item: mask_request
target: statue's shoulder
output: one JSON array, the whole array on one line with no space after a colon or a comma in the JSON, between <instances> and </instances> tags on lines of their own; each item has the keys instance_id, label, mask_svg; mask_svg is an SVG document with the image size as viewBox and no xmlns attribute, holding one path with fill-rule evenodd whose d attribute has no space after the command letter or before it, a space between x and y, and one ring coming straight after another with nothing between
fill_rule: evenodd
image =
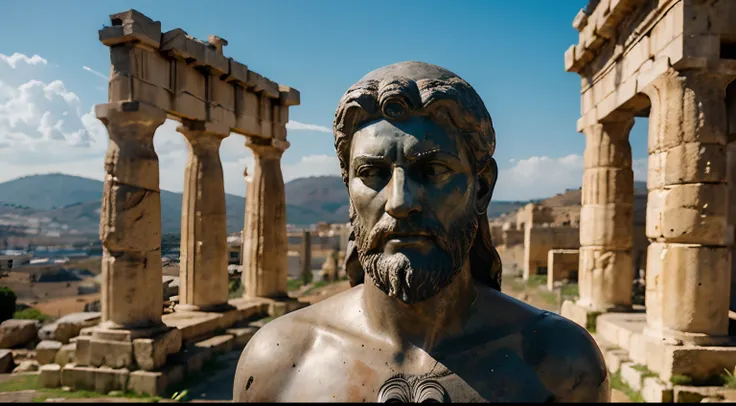
<instances>
[{"instance_id":1,"label":"statue's shoulder","mask_svg":"<svg viewBox=\"0 0 736 406\"><path fill-rule=\"evenodd\" d=\"M577 402L584 401L597 402L610 400L610 386L606 364L598 345L587 330L568 319L550 312L541 311L537 320L526 328L523 334L524 338L523 351L526 362L537 370L542 381L555 395L556 400Z\"/></svg>"},{"instance_id":2,"label":"statue's shoulder","mask_svg":"<svg viewBox=\"0 0 736 406\"><path fill-rule=\"evenodd\" d=\"M352 304L356 303L356 287L315 304L274 319L259 329L250 340L242 352L235 375L233 397L235 401L251 401L272 402L277 401L283 385L288 382L301 358L311 350L319 331L338 329L343 320L342 313L350 310Z\"/></svg>"}]
</instances>

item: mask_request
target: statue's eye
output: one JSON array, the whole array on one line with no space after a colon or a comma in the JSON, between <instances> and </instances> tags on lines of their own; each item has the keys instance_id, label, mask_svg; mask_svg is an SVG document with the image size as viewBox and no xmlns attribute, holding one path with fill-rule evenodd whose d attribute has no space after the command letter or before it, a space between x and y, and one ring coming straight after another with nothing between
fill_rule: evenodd
<instances>
[{"instance_id":1,"label":"statue's eye","mask_svg":"<svg viewBox=\"0 0 736 406\"><path fill-rule=\"evenodd\" d=\"M447 166L443 164L439 163L428 163L422 167L422 175L428 178L434 179L442 177L450 173L451 169Z\"/></svg>"},{"instance_id":2,"label":"statue's eye","mask_svg":"<svg viewBox=\"0 0 736 406\"><path fill-rule=\"evenodd\" d=\"M360 178L366 179L377 178L382 178L386 176L387 170L384 168L376 166L370 166L366 165L358 169L357 174Z\"/></svg>"}]
</instances>

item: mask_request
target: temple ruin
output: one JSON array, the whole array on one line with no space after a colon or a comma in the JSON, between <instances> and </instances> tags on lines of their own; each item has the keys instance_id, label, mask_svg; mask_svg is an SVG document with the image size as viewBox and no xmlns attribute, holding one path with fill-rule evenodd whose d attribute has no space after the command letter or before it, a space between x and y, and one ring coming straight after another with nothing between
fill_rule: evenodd
<instances>
[{"instance_id":1,"label":"temple ruin","mask_svg":"<svg viewBox=\"0 0 736 406\"><path fill-rule=\"evenodd\" d=\"M99 31L100 41L110 48L111 68L108 103L95 106L96 115L106 126L110 140L104 163L105 177L99 234L103 245L101 303L101 319L99 325L84 329L75 340L74 363L41 369L41 380L49 386L56 384L105 393L113 389L159 394L170 384L180 381L185 373L198 370L208 355L202 351L245 344L253 331L226 330L239 321L267 312L276 317L301 305L287 297L287 252L285 198L280 158L289 145L286 136L289 108L300 103L299 91L272 81L222 53L226 40L213 35L205 42L195 39L179 28L162 33L161 24L134 10L110 15L112 25ZM162 293L161 218L158 157L153 145L154 134L167 118L180 121L178 131L188 140L189 154L186 165L182 212L179 298L174 312L164 314ZM247 199L242 249L244 298L228 300L228 250L225 195L219 149L222 140L233 133L244 136L245 145L252 150L256 162L247 179Z\"/></svg>"},{"instance_id":2,"label":"temple ruin","mask_svg":"<svg viewBox=\"0 0 736 406\"><path fill-rule=\"evenodd\" d=\"M581 76L581 115L576 128L585 135L583 191L580 225L579 300L563 304L563 315L589 327L592 319L611 371L629 371L636 363L656 373L646 390L648 401L671 401L673 376L687 376L694 382L706 380L736 366L736 348L729 333L729 299L732 289L734 226L736 219L736 122L736 2L727 0L593 0L574 18L573 27L579 31L579 43L570 47L564 54L565 69ZM645 313L632 305L633 188L632 153L628 136L636 117L649 117L646 234L649 241L646 266L646 290Z\"/></svg>"}]
</instances>

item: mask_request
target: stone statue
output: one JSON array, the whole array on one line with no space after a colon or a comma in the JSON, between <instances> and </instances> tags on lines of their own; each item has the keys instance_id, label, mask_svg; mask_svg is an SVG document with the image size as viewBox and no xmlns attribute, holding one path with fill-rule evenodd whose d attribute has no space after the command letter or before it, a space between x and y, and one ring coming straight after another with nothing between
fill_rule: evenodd
<instances>
[{"instance_id":1,"label":"stone statue","mask_svg":"<svg viewBox=\"0 0 736 406\"><path fill-rule=\"evenodd\" d=\"M501 293L501 263L490 239L487 211L498 173L494 158L495 135L489 113L473 88L451 71L421 62L404 62L374 70L349 89L340 101L334 120L335 146L350 199L350 216L354 231L345 263L353 287L347 291L269 322L254 335L242 354L235 377L234 400L253 402L490 402L609 401L610 389L606 367L597 345L583 328L555 314L542 311Z\"/></svg>"}]
</instances>

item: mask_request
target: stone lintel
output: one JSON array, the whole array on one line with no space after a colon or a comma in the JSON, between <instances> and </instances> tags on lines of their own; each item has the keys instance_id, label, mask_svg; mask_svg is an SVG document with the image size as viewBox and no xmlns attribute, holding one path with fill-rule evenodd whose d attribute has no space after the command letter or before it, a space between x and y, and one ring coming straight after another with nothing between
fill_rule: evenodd
<instances>
[{"instance_id":1,"label":"stone lintel","mask_svg":"<svg viewBox=\"0 0 736 406\"><path fill-rule=\"evenodd\" d=\"M271 138L265 138L246 136L246 147L250 148L254 152L260 154L267 154L270 152L276 153L280 156L285 150L289 148L290 144L288 141Z\"/></svg>"},{"instance_id":2,"label":"stone lintel","mask_svg":"<svg viewBox=\"0 0 736 406\"><path fill-rule=\"evenodd\" d=\"M279 85L279 89L280 99L279 104L286 106L294 106L300 104L300 92L296 89L294 89L288 86Z\"/></svg>"},{"instance_id":3,"label":"stone lintel","mask_svg":"<svg viewBox=\"0 0 736 406\"><path fill-rule=\"evenodd\" d=\"M231 58L228 58L228 62L229 66L228 75L225 80L229 82L238 84L242 87L246 87L248 79L248 73L249 71L247 65L238 62Z\"/></svg>"},{"instance_id":4,"label":"stone lintel","mask_svg":"<svg viewBox=\"0 0 736 406\"><path fill-rule=\"evenodd\" d=\"M209 69L215 76L227 75L229 72L229 62L227 58L213 46L208 43L198 40L190 36L183 29L177 28L166 32L162 35L160 51L168 55L173 58L186 61L194 66L205 67Z\"/></svg>"},{"instance_id":5,"label":"stone lintel","mask_svg":"<svg viewBox=\"0 0 736 406\"><path fill-rule=\"evenodd\" d=\"M110 15L112 26L106 27L98 31L99 39L105 46L111 46L127 42L139 42L154 48L158 48L161 41L161 22L153 20L134 9Z\"/></svg>"},{"instance_id":6,"label":"stone lintel","mask_svg":"<svg viewBox=\"0 0 736 406\"><path fill-rule=\"evenodd\" d=\"M182 119L181 124L177 127L177 131L183 134L188 138L192 137L211 136L215 136L221 139L227 138L230 134L230 127L224 123L203 121L201 120L194 120Z\"/></svg>"},{"instance_id":7,"label":"stone lintel","mask_svg":"<svg viewBox=\"0 0 736 406\"><path fill-rule=\"evenodd\" d=\"M588 19L588 15L584 12L586 11L582 9L580 10L579 10L572 22L572 27L578 31L582 31L585 27L587 25Z\"/></svg>"},{"instance_id":8,"label":"stone lintel","mask_svg":"<svg viewBox=\"0 0 736 406\"><path fill-rule=\"evenodd\" d=\"M279 88L278 84L263 76L253 71L248 70L248 78L247 85L253 87L253 92L262 92L266 96L273 99L277 99L280 97Z\"/></svg>"}]
</instances>

